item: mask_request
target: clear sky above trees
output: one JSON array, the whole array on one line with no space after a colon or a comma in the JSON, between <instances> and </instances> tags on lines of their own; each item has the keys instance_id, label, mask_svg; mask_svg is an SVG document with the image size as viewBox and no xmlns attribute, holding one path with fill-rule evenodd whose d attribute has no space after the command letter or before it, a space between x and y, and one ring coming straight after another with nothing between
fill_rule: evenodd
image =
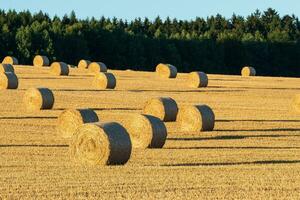
<instances>
[{"instance_id":1,"label":"clear sky above trees","mask_svg":"<svg viewBox=\"0 0 300 200\"><path fill-rule=\"evenodd\" d=\"M114 17L131 20L137 17L146 17L153 19L158 15L163 18L170 16L171 18L186 19L193 19L197 16L206 18L207 16L219 14L229 18L234 13L238 15L246 16L250 13L254 12L256 9L265 10L270 7L276 9L281 16L288 14L294 14L299 17L300 15L300 0L204 0L149 0L151 1L143 0L0 0L0 9L8 10L9 9L16 9L17 11L21 11L29 9L32 12L38 12L39 10L48 13L52 16L56 15L61 16L74 10L79 18L94 17L98 18L103 15L106 17Z\"/></svg>"}]
</instances>

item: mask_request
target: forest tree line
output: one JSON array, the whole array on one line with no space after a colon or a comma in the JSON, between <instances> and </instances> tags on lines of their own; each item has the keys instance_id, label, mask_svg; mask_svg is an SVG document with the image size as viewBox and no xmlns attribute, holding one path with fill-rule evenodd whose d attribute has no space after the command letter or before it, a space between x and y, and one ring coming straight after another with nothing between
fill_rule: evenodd
<instances>
[{"instance_id":1,"label":"forest tree line","mask_svg":"<svg viewBox=\"0 0 300 200\"><path fill-rule=\"evenodd\" d=\"M300 23L298 18L293 15L280 16L275 10L271 8L263 12L257 11L246 17L234 15L229 19L219 15L207 17L206 19L197 17L193 20L181 20L167 18L163 20L159 17L153 20L137 18L131 21L114 18L107 18L103 17L99 19L92 18L78 19L74 12L60 18L56 16L51 18L48 14L41 12L32 14L28 11L18 12L12 10L8 11L0 10L0 59L7 55L13 55L18 58L20 63L31 64L35 54L47 55L51 61L57 60L76 65L80 59L88 59L94 61L102 61L111 69L153 70L159 62L170 63L176 66L180 72L201 71L208 73L239 74L242 66L247 65L255 67L259 75L300 76Z\"/></svg>"}]
</instances>

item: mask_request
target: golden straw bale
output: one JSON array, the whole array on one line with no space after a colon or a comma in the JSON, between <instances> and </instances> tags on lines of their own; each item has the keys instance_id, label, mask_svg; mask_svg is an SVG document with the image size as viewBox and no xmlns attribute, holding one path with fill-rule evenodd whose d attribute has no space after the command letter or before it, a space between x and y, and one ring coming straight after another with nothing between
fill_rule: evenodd
<instances>
[{"instance_id":1,"label":"golden straw bale","mask_svg":"<svg viewBox=\"0 0 300 200\"><path fill-rule=\"evenodd\" d=\"M91 109L71 109L63 111L58 118L57 131L60 136L64 138L68 138L72 137L77 129L77 128L86 123L91 123L98 122L99 120L97 114Z\"/></svg>"},{"instance_id":2,"label":"golden straw bale","mask_svg":"<svg viewBox=\"0 0 300 200\"><path fill-rule=\"evenodd\" d=\"M47 109L52 109L52 108L54 104L54 96L51 90L47 88L29 88L25 93L24 98L23 96L23 101L25 108L29 111L35 111Z\"/></svg>"},{"instance_id":3,"label":"golden straw bale","mask_svg":"<svg viewBox=\"0 0 300 200\"><path fill-rule=\"evenodd\" d=\"M18 59L12 56L7 56L3 59L2 63L5 64L18 65Z\"/></svg>"},{"instance_id":4,"label":"golden straw bale","mask_svg":"<svg viewBox=\"0 0 300 200\"><path fill-rule=\"evenodd\" d=\"M0 89L17 89L18 87L18 77L12 72L3 72L5 73L0 73Z\"/></svg>"},{"instance_id":5,"label":"golden straw bale","mask_svg":"<svg viewBox=\"0 0 300 200\"><path fill-rule=\"evenodd\" d=\"M241 75L244 76L255 76L256 74L256 70L252 67L247 66L243 67L243 68L241 72Z\"/></svg>"},{"instance_id":6,"label":"golden straw bale","mask_svg":"<svg viewBox=\"0 0 300 200\"><path fill-rule=\"evenodd\" d=\"M178 110L177 104L175 100L169 97L158 97L160 98L155 98L151 99L148 101L146 103L143 110L143 114L151 115L156 117L160 119L165 122L175 121L176 119L177 114Z\"/></svg>"},{"instance_id":7,"label":"golden straw bale","mask_svg":"<svg viewBox=\"0 0 300 200\"><path fill-rule=\"evenodd\" d=\"M0 64L0 73L10 72L14 73L14 67L10 64Z\"/></svg>"},{"instance_id":8,"label":"golden straw bale","mask_svg":"<svg viewBox=\"0 0 300 200\"><path fill-rule=\"evenodd\" d=\"M53 62L50 67L50 72L51 74L60 76L60 75L64 76L68 76L69 72L69 68L67 64L63 62Z\"/></svg>"},{"instance_id":9,"label":"golden straw bale","mask_svg":"<svg viewBox=\"0 0 300 200\"><path fill-rule=\"evenodd\" d=\"M175 66L168 64L163 64L161 63L157 65L156 70L157 74L161 77L166 78L176 78L177 74L177 68Z\"/></svg>"},{"instance_id":10,"label":"golden straw bale","mask_svg":"<svg viewBox=\"0 0 300 200\"><path fill-rule=\"evenodd\" d=\"M115 76L111 73L103 72L99 72L101 73L96 74L93 81L93 85L97 88L102 89L114 89L116 86L116 80Z\"/></svg>"},{"instance_id":11,"label":"golden straw bale","mask_svg":"<svg viewBox=\"0 0 300 200\"><path fill-rule=\"evenodd\" d=\"M47 56L37 55L36 55L33 60L33 66L39 67L48 66L49 66L50 62L49 64L49 60Z\"/></svg>"},{"instance_id":12,"label":"golden straw bale","mask_svg":"<svg viewBox=\"0 0 300 200\"><path fill-rule=\"evenodd\" d=\"M132 114L128 116L128 120L124 123L124 126L129 134L131 139L133 148L139 149L152 148L161 148L164 146L167 136L167 130L164 123L158 118L150 115L136 114Z\"/></svg>"},{"instance_id":13,"label":"golden straw bale","mask_svg":"<svg viewBox=\"0 0 300 200\"><path fill-rule=\"evenodd\" d=\"M208 83L208 76L203 72L191 72L189 75L189 83L190 87L197 88L203 87L207 87Z\"/></svg>"},{"instance_id":14,"label":"golden straw bale","mask_svg":"<svg viewBox=\"0 0 300 200\"><path fill-rule=\"evenodd\" d=\"M212 110L209 106L205 105L194 105L192 106L186 106L180 107L178 113L177 117L177 121L182 131L190 132L211 131L213 130L215 121L215 116Z\"/></svg>"},{"instance_id":15,"label":"golden straw bale","mask_svg":"<svg viewBox=\"0 0 300 200\"><path fill-rule=\"evenodd\" d=\"M89 73L96 74L98 74L100 72L107 72L107 68L105 64L101 62L93 62L88 65L88 69Z\"/></svg>"},{"instance_id":16,"label":"golden straw bale","mask_svg":"<svg viewBox=\"0 0 300 200\"><path fill-rule=\"evenodd\" d=\"M79 69L87 69L89 65L91 62L92 61L87 60L83 60L83 59L79 61L78 66Z\"/></svg>"},{"instance_id":17,"label":"golden straw bale","mask_svg":"<svg viewBox=\"0 0 300 200\"><path fill-rule=\"evenodd\" d=\"M70 154L73 159L85 165L97 166L110 165L121 165L126 163L130 159L132 148L131 140L125 128L119 124L115 122L109 122L107 123L93 123L85 124L79 127L73 136L70 146Z\"/></svg>"}]
</instances>

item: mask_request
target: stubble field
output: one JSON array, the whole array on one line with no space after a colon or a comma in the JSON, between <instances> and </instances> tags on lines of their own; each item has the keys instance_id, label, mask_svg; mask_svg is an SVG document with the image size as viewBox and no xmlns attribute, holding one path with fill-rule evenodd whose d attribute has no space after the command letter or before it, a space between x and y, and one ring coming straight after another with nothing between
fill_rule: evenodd
<instances>
[{"instance_id":1,"label":"stubble field","mask_svg":"<svg viewBox=\"0 0 300 200\"><path fill-rule=\"evenodd\" d=\"M72 69L67 77L50 76L47 69L39 69L27 66L16 66L15 71L19 79L19 90L0 90L0 199L35 199L152 199L300 199L300 114L293 111L291 105L294 95L300 92L300 80L295 78L227 76L223 75L209 75L209 87L202 89L190 89L187 84L187 74L179 74L175 80L165 80L158 77L155 73L130 71L112 71L118 80L116 90L98 90L92 86L93 77L82 71ZM134 150L129 162L125 166L86 167L72 161L69 155L68 141L57 135L55 127L58 115L66 108L93 108L98 114L100 121L123 121L129 113L141 113L144 104L149 98L167 96L174 98L179 105L190 104L208 104L213 110L216 117L215 130L211 132L193 133L181 133L175 123L166 123L168 134L167 141L163 149ZM23 107L22 98L25 91L31 87L47 87L53 90L55 97L54 109L33 113L26 112Z\"/></svg>"}]
</instances>

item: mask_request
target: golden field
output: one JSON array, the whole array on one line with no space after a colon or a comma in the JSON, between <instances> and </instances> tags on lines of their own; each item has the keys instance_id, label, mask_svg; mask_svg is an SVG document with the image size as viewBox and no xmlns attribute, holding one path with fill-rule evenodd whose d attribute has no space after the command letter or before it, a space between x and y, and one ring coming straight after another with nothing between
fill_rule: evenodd
<instances>
[{"instance_id":1,"label":"golden field","mask_svg":"<svg viewBox=\"0 0 300 200\"><path fill-rule=\"evenodd\" d=\"M71 69L69 76L63 77L50 75L47 68L37 68L26 66L15 66L15 71L19 79L19 90L0 90L0 199L150 199L300 199L300 113L293 112L292 103L293 97L300 92L300 79L271 77L250 77L215 75L209 75L209 84L208 88L192 89L187 86L188 74L179 74L177 79L161 79L155 73L130 71L110 71L117 77L117 86L115 90L98 90L92 86L93 77L83 70ZM144 104L149 98L167 96L174 98L179 105L192 104L208 104L213 110L216 117L214 132L190 133L183 133L179 131L176 123L166 123L168 131L168 139L163 149L134 150L129 162L125 166L86 167L72 161L69 155L68 141L56 134L56 123L58 115L66 108L93 108L98 114L100 121L123 121L129 113L141 113ZM24 111L22 99L24 92L31 87L49 87L55 95L55 104L53 109L34 113Z\"/></svg>"}]
</instances>

